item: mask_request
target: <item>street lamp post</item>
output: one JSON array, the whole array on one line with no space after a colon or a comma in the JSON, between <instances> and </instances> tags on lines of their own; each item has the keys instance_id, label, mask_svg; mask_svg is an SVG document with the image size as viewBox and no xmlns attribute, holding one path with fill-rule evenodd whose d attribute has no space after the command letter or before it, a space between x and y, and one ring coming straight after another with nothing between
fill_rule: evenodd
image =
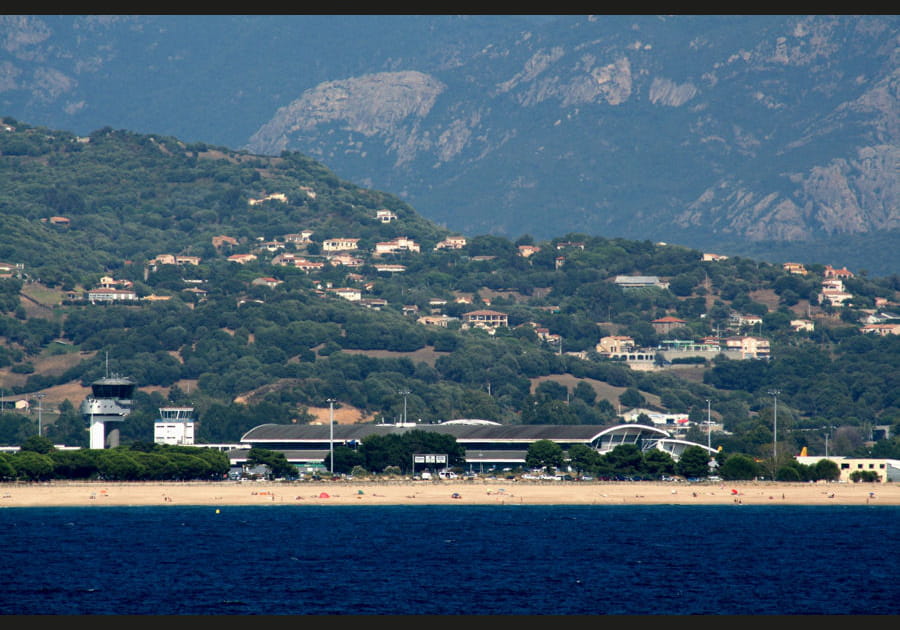
<instances>
[{"instance_id":1,"label":"street lamp post","mask_svg":"<svg viewBox=\"0 0 900 630\"><path fill-rule=\"evenodd\" d=\"M775 466L777 467L777 397L780 392L779 390L771 390L768 392L773 398L773 461Z\"/></svg>"},{"instance_id":2,"label":"street lamp post","mask_svg":"<svg viewBox=\"0 0 900 630\"><path fill-rule=\"evenodd\" d=\"M398 392L398 393L403 396L404 400L403 411L403 424L406 425L407 415L407 398L411 391L405 389Z\"/></svg>"},{"instance_id":3,"label":"street lamp post","mask_svg":"<svg viewBox=\"0 0 900 630\"><path fill-rule=\"evenodd\" d=\"M711 449L711 403L710 399L706 399L708 411L707 423L708 433L708 449L712 450Z\"/></svg>"},{"instance_id":4,"label":"street lamp post","mask_svg":"<svg viewBox=\"0 0 900 630\"><path fill-rule=\"evenodd\" d=\"M330 472L333 477L334 474L334 441L333 437L334 415L334 407L335 399L330 398L326 400L329 403L330 413L329 429L330 463Z\"/></svg>"},{"instance_id":5,"label":"street lamp post","mask_svg":"<svg viewBox=\"0 0 900 630\"><path fill-rule=\"evenodd\" d=\"M38 435L41 436L42 434L42 401L45 396L45 393L40 393L35 396L38 398Z\"/></svg>"}]
</instances>

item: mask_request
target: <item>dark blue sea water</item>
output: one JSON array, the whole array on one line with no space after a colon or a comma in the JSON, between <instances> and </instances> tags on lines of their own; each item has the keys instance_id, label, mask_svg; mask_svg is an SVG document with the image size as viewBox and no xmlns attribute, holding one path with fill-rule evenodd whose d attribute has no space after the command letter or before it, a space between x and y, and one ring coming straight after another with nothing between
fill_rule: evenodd
<instances>
[{"instance_id":1,"label":"dark blue sea water","mask_svg":"<svg viewBox=\"0 0 900 630\"><path fill-rule=\"evenodd\" d=\"M329 506L0 508L0 612L9 615L363 615L682 615L847 614L892 615L900 611L900 507L736 506L450 506Z\"/></svg>"}]
</instances>

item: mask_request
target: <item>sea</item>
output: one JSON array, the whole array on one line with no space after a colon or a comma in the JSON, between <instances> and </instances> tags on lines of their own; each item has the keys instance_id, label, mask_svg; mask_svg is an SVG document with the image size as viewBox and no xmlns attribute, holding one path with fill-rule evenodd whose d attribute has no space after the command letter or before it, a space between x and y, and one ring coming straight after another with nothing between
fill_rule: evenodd
<instances>
[{"instance_id":1,"label":"sea","mask_svg":"<svg viewBox=\"0 0 900 630\"><path fill-rule=\"evenodd\" d=\"M732 506L465 506L204 506L0 508L0 612L4 615L318 615L472 615L592 615L896 615L900 606L900 507L892 506Z\"/></svg>"}]
</instances>

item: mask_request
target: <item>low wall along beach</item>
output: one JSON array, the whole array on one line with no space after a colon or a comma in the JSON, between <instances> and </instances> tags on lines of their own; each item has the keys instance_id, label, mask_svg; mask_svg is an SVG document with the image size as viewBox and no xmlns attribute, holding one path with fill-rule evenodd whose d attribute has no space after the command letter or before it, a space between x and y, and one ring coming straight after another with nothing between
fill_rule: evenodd
<instances>
[{"instance_id":1,"label":"low wall along beach","mask_svg":"<svg viewBox=\"0 0 900 630\"><path fill-rule=\"evenodd\" d=\"M227 506L250 505L433 505L442 504L491 505L516 504L549 505L662 505L900 505L900 483L856 483L702 482L698 483L616 482L528 482L490 479L460 482L436 481L410 481L260 482L254 481L127 483L84 482L10 483L0 484L0 507L199 505Z\"/></svg>"}]
</instances>

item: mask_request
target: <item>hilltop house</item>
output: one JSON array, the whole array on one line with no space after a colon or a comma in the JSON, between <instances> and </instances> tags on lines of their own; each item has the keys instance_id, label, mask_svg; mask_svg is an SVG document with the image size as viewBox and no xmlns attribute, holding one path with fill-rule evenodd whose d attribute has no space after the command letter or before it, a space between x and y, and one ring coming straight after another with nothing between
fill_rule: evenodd
<instances>
[{"instance_id":1,"label":"hilltop house","mask_svg":"<svg viewBox=\"0 0 900 630\"><path fill-rule=\"evenodd\" d=\"M349 251L358 249L359 238L330 238L332 239L327 239L322 242L322 248L324 252L339 251Z\"/></svg>"},{"instance_id":2,"label":"hilltop house","mask_svg":"<svg viewBox=\"0 0 900 630\"><path fill-rule=\"evenodd\" d=\"M686 326L687 325L687 321L673 316L666 316L654 320L650 323L658 334L665 335L674 329Z\"/></svg>"},{"instance_id":3,"label":"hilltop house","mask_svg":"<svg viewBox=\"0 0 900 630\"><path fill-rule=\"evenodd\" d=\"M333 294L350 301L360 301L362 298L362 292L359 288L345 287L340 288L329 288L328 291Z\"/></svg>"},{"instance_id":4,"label":"hilltop house","mask_svg":"<svg viewBox=\"0 0 900 630\"><path fill-rule=\"evenodd\" d=\"M457 318L441 314L434 315L426 315L419 317L416 321L421 324L447 328L451 322L458 321Z\"/></svg>"},{"instance_id":5,"label":"hilltop house","mask_svg":"<svg viewBox=\"0 0 900 630\"><path fill-rule=\"evenodd\" d=\"M283 236L285 243L301 244L305 244L310 242L311 237L314 232L311 230L304 230L298 233L286 234Z\"/></svg>"},{"instance_id":6,"label":"hilltop house","mask_svg":"<svg viewBox=\"0 0 900 630\"><path fill-rule=\"evenodd\" d=\"M900 334L900 324L896 323L876 323L872 324L867 324L860 327L861 332L869 334L875 334L880 336L884 336L892 334Z\"/></svg>"},{"instance_id":7,"label":"hilltop house","mask_svg":"<svg viewBox=\"0 0 900 630\"><path fill-rule=\"evenodd\" d=\"M130 289L123 289L105 288L101 287L89 291L87 295L88 300L92 305L101 302L119 302L136 301L138 297L135 291Z\"/></svg>"},{"instance_id":8,"label":"hilltop house","mask_svg":"<svg viewBox=\"0 0 900 630\"><path fill-rule=\"evenodd\" d=\"M358 268L364 266L364 260L358 257L353 256L347 253L340 253L328 257L328 263L334 267L341 266L352 268Z\"/></svg>"},{"instance_id":9,"label":"hilltop house","mask_svg":"<svg viewBox=\"0 0 900 630\"><path fill-rule=\"evenodd\" d=\"M374 253L376 256L384 254L395 253L403 251L420 252L420 246L412 240L405 237L399 237L389 241L376 243Z\"/></svg>"},{"instance_id":10,"label":"hilltop house","mask_svg":"<svg viewBox=\"0 0 900 630\"><path fill-rule=\"evenodd\" d=\"M218 235L220 236L215 236L211 239L213 247L218 250L227 245L227 246L234 247L238 245L238 240L232 237L224 235Z\"/></svg>"},{"instance_id":11,"label":"hilltop house","mask_svg":"<svg viewBox=\"0 0 900 630\"><path fill-rule=\"evenodd\" d=\"M853 295L845 291L842 280L838 278L830 278L822 281L822 289L819 298L821 304L827 303L833 306L840 306L845 302L853 298Z\"/></svg>"},{"instance_id":12,"label":"hilltop house","mask_svg":"<svg viewBox=\"0 0 900 630\"><path fill-rule=\"evenodd\" d=\"M253 285L259 285L266 286L270 288L275 288L284 282L273 277L260 277L252 280L251 283Z\"/></svg>"},{"instance_id":13,"label":"hilltop house","mask_svg":"<svg viewBox=\"0 0 900 630\"><path fill-rule=\"evenodd\" d=\"M632 288L657 287L667 289L670 283L662 281L656 276L634 276L620 275L615 277L614 283L621 288Z\"/></svg>"},{"instance_id":14,"label":"hilltop house","mask_svg":"<svg viewBox=\"0 0 900 630\"><path fill-rule=\"evenodd\" d=\"M725 339L725 349L735 352L739 352L742 358L757 359L768 359L770 355L770 342L766 339L750 336L734 336Z\"/></svg>"},{"instance_id":15,"label":"hilltop house","mask_svg":"<svg viewBox=\"0 0 900 630\"><path fill-rule=\"evenodd\" d=\"M841 279L853 278L855 275L844 267L840 269L835 269L830 265L826 265L823 274L826 279L836 278Z\"/></svg>"},{"instance_id":16,"label":"hilltop house","mask_svg":"<svg viewBox=\"0 0 900 630\"><path fill-rule=\"evenodd\" d=\"M288 200L285 194L281 193L272 193L259 198L252 198L248 199L248 205L253 206L258 205L271 200L278 201L286 204Z\"/></svg>"},{"instance_id":17,"label":"hilltop house","mask_svg":"<svg viewBox=\"0 0 900 630\"><path fill-rule=\"evenodd\" d=\"M475 310L463 314L463 325L467 328L474 327L486 329L492 331L500 326L508 326L508 317L506 313L499 312L491 310Z\"/></svg>"},{"instance_id":18,"label":"hilltop house","mask_svg":"<svg viewBox=\"0 0 900 630\"><path fill-rule=\"evenodd\" d=\"M380 209L376 211L376 219L382 223L389 223L399 218L396 214L390 210L386 209Z\"/></svg>"},{"instance_id":19,"label":"hilltop house","mask_svg":"<svg viewBox=\"0 0 900 630\"><path fill-rule=\"evenodd\" d=\"M785 262L782 266L785 271L792 274L803 275L807 275L808 272L803 264L799 263L791 262Z\"/></svg>"},{"instance_id":20,"label":"hilltop house","mask_svg":"<svg viewBox=\"0 0 900 630\"><path fill-rule=\"evenodd\" d=\"M458 250L464 248L467 244L467 238L460 236L451 236L437 243L434 247L434 251L452 249Z\"/></svg>"},{"instance_id":21,"label":"hilltop house","mask_svg":"<svg viewBox=\"0 0 900 630\"><path fill-rule=\"evenodd\" d=\"M610 358L633 351L635 347L635 341L631 336L619 335L602 337L595 347L596 352L600 355Z\"/></svg>"}]
</instances>

